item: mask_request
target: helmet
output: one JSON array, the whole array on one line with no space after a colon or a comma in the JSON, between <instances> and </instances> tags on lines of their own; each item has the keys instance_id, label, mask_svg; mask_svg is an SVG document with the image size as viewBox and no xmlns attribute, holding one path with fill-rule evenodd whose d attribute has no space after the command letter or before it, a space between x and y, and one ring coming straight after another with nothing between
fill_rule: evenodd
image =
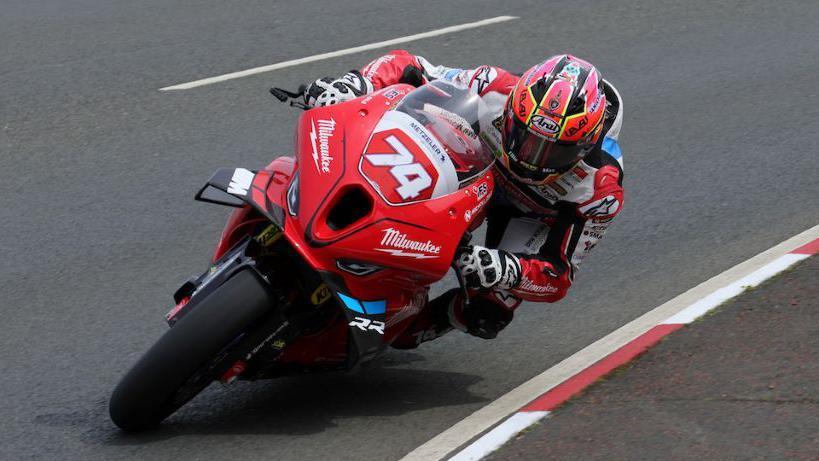
<instances>
[{"instance_id":1,"label":"helmet","mask_svg":"<svg viewBox=\"0 0 819 461\"><path fill-rule=\"evenodd\" d=\"M550 183L573 166L593 149L602 132L606 103L602 79L596 68L588 62L569 55L560 55L552 57L528 70L518 81L507 100L502 128L502 148L501 163L521 182L534 185Z\"/></svg>"}]
</instances>

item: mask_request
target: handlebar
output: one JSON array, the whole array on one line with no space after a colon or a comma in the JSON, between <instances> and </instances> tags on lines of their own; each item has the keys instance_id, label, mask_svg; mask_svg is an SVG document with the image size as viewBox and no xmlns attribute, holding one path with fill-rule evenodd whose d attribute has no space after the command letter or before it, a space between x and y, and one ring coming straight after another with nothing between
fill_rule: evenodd
<instances>
[{"instance_id":1,"label":"handlebar","mask_svg":"<svg viewBox=\"0 0 819 461\"><path fill-rule=\"evenodd\" d=\"M296 92L289 91L282 88L274 87L269 88L269 92L281 102L289 102L289 106L299 108L303 110L307 110L311 108L301 100L307 87L305 84L301 84L298 88Z\"/></svg>"}]
</instances>

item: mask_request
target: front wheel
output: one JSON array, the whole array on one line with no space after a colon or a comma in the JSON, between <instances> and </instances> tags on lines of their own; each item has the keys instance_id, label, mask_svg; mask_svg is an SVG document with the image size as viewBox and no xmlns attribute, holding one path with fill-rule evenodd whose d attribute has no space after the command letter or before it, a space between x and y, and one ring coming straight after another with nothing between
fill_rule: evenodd
<instances>
[{"instance_id":1,"label":"front wheel","mask_svg":"<svg viewBox=\"0 0 819 461\"><path fill-rule=\"evenodd\" d=\"M125 431L138 431L147 429L159 423L200 392L216 378L213 373L215 357L269 311L275 301L265 283L254 270L244 269L237 273L201 301L158 340L139 360L122 379L113 392L109 405L110 416L115 424Z\"/></svg>"}]
</instances>

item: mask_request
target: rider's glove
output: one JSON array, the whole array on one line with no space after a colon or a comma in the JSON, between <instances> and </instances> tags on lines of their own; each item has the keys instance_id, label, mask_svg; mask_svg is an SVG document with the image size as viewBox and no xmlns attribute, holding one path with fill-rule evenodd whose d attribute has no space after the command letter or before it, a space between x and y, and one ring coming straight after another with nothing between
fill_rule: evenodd
<instances>
[{"instance_id":1,"label":"rider's glove","mask_svg":"<svg viewBox=\"0 0 819 461\"><path fill-rule=\"evenodd\" d=\"M506 251L490 249L482 246L472 246L466 248L456 257L455 266L462 276L468 288L477 289L488 289L492 288L509 289L516 287L521 281L521 267L518 258Z\"/></svg>"},{"instance_id":2,"label":"rider's glove","mask_svg":"<svg viewBox=\"0 0 819 461\"><path fill-rule=\"evenodd\" d=\"M337 104L369 93L373 91L373 86L369 79L361 75L359 71L354 70L349 72L340 78L334 80L328 76L317 80L304 90L303 97L306 105L310 107L320 107Z\"/></svg>"}]
</instances>

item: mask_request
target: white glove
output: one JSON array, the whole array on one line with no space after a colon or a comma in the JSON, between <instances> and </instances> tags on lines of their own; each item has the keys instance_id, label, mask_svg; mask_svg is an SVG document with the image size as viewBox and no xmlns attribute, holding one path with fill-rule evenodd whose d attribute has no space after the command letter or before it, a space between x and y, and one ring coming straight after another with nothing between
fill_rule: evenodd
<instances>
[{"instance_id":1,"label":"white glove","mask_svg":"<svg viewBox=\"0 0 819 461\"><path fill-rule=\"evenodd\" d=\"M303 96L306 105L310 107L321 107L341 103L372 92L374 88L371 82L359 72L354 70L349 72L340 78L334 80L329 77L322 78L317 80L305 89Z\"/></svg>"},{"instance_id":2,"label":"white glove","mask_svg":"<svg viewBox=\"0 0 819 461\"><path fill-rule=\"evenodd\" d=\"M467 248L457 256L455 263L456 268L462 276L468 288L481 289L498 288L507 290L516 287L521 281L521 267L518 258L506 251L490 249L482 246L472 246Z\"/></svg>"}]
</instances>

